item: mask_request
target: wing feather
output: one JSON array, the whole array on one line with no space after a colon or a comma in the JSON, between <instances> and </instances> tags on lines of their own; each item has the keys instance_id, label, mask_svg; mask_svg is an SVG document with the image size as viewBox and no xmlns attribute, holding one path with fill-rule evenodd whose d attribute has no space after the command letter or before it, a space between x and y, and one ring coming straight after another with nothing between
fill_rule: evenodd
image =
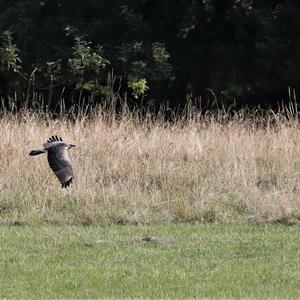
<instances>
[{"instance_id":1,"label":"wing feather","mask_svg":"<svg viewBox=\"0 0 300 300\"><path fill-rule=\"evenodd\" d=\"M56 135L54 136L53 134L52 137L50 137L47 141L47 143L49 143L57 141L63 141L61 137L59 137Z\"/></svg>"},{"instance_id":2,"label":"wing feather","mask_svg":"<svg viewBox=\"0 0 300 300\"><path fill-rule=\"evenodd\" d=\"M59 180L62 185L62 187L68 187L71 183L73 179L73 169L72 165L68 156L67 150L63 147L62 146L58 146L48 150L48 162L50 167L53 171Z\"/></svg>"}]
</instances>

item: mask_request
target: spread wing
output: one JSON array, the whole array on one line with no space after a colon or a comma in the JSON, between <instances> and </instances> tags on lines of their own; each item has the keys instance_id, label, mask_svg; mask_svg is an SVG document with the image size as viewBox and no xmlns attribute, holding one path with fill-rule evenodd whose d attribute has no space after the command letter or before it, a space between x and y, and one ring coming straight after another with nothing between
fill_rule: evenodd
<instances>
[{"instance_id":1,"label":"spread wing","mask_svg":"<svg viewBox=\"0 0 300 300\"><path fill-rule=\"evenodd\" d=\"M58 178L61 183L63 188L64 188L68 187L71 183L73 179L73 170L72 165L69 159L67 151L64 147L58 146L48 150L48 162L50 167Z\"/></svg>"}]
</instances>

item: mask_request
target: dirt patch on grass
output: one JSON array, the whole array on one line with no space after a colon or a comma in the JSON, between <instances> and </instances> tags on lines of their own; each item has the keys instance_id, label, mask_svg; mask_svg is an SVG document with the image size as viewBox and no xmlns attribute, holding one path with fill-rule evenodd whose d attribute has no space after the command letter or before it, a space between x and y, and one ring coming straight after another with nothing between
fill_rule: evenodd
<instances>
[{"instance_id":1,"label":"dirt patch on grass","mask_svg":"<svg viewBox=\"0 0 300 300\"><path fill-rule=\"evenodd\" d=\"M140 237L135 237L131 239L125 240L111 240L101 239L94 241L89 241L84 244L84 245L88 247L92 247L98 245L103 245L119 243L130 244L138 243L145 244L171 244L176 242L176 240L164 237L144 236Z\"/></svg>"}]
</instances>

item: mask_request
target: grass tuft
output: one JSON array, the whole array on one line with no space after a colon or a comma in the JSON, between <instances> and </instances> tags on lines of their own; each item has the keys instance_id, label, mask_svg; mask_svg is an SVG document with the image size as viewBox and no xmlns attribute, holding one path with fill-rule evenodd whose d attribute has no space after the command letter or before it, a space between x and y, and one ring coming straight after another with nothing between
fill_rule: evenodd
<instances>
[{"instance_id":1,"label":"grass tuft","mask_svg":"<svg viewBox=\"0 0 300 300\"><path fill-rule=\"evenodd\" d=\"M122 224L138 224L184 222L205 223L272 223L295 224L299 222L300 210L299 192L300 180L300 134L298 121L292 120L288 121L274 118L270 124L265 120L263 126L259 125L260 119L249 121L242 116L231 119L207 116L191 116L188 118L178 119L171 123L150 119L141 121L139 116L127 112L117 118L110 117L99 111L90 118L79 118L75 120L42 118L32 113L24 112L17 117L6 114L0 119L0 219L2 224L102 225L115 223ZM75 167L76 178L72 187L64 191L48 166L45 154L33 158L28 155L29 151L40 147L52 134L58 134L68 141L76 144L77 148L70 150L70 155Z\"/></svg>"}]
</instances>

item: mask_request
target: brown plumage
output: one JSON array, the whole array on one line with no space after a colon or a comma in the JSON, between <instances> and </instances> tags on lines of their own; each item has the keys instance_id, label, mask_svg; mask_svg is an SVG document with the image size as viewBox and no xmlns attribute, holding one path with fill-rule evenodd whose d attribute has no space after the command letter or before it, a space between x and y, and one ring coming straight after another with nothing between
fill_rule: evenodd
<instances>
[{"instance_id":1,"label":"brown plumage","mask_svg":"<svg viewBox=\"0 0 300 300\"><path fill-rule=\"evenodd\" d=\"M76 145L72 144L64 143L61 137L56 136L51 137L43 146L43 150L33 150L28 154L32 156L37 155L44 153L47 153L48 162L50 167L58 178L61 184L63 189L67 187L72 183L74 177L72 164L69 158L67 150L68 150Z\"/></svg>"}]
</instances>

